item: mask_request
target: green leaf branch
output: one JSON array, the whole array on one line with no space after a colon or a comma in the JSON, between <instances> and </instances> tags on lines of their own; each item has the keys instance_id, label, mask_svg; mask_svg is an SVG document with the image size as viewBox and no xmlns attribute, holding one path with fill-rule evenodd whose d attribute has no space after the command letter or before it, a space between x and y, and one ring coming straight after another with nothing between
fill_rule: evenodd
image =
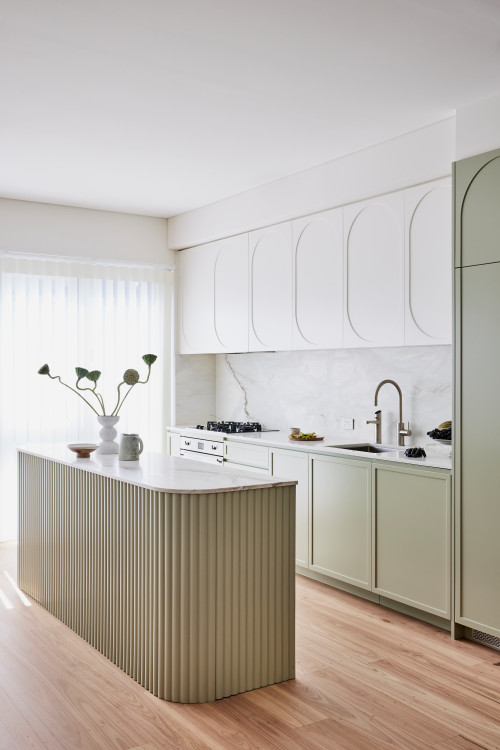
<instances>
[{"instance_id":1,"label":"green leaf branch","mask_svg":"<svg viewBox=\"0 0 500 750\"><path fill-rule=\"evenodd\" d=\"M63 381L60 376L51 374L49 364L44 364L37 372L41 375L46 375L53 380L57 380L64 386L75 393L78 396L98 415L107 416L104 401L102 395L96 391L98 381L101 375L101 371L95 370L90 371L82 367L75 367L77 379L74 388ZM146 380L140 380L140 376L138 371L134 369L128 369L124 372L122 381L117 388L117 400L114 409L109 416L117 416L123 404L130 392L138 383L145 384L149 381L152 366L157 359L157 355L151 354L145 354L142 358L148 368ZM87 397L82 394L87 391L94 396L97 401L99 411L95 408ZM93 387L81 387L80 382L86 379L93 383ZM127 385L130 387L122 397L121 390L122 385Z\"/></svg>"}]
</instances>

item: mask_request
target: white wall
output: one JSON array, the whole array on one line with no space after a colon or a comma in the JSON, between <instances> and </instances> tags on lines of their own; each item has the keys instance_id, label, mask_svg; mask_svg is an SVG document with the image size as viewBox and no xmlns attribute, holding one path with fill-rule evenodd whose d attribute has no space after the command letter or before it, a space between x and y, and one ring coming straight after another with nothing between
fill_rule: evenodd
<instances>
[{"instance_id":1,"label":"white wall","mask_svg":"<svg viewBox=\"0 0 500 750\"><path fill-rule=\"evenodd\" d=\"M488 99L479 101L457 110L456 115L456 160L468 157L495 149L500 148L500 95Z\"/></svg>"},{"instance_id":2,"label":"white wall","mask_svg":"<svg viewBox=\"0 0 500 750\"><path fill-rule=\"evenodd\" d=\"M148 263L162 265L173 265L173 254L167 250L167 219L40 203L0 198L0 252L11 252L85 258L90 259Z\"/></svg>"},{"instance_id":3,"label":"white wall","mask_svg":"<svg viewBox=\"0 0 500 750\"><path fill-rule=\"evenodd\" d=\"M169 247L178 249L229 236L399 189L449 175L454 157L455 118L449 118L440 122L302 172L169 219Z\"/></svg>"}]
</instances>

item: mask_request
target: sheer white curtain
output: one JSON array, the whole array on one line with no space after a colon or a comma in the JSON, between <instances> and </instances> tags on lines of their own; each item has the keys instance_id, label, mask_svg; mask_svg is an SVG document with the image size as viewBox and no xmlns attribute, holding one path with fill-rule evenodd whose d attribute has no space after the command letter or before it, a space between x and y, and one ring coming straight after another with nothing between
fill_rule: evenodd
<instances>
[{"instance_id":1,"label":"sheer white curtain","mask_svg":"<svg viewBox=\"0 0 500 750\"><path fill-rule=\"evenodd\" d=\"M117 432L139 432L148 450L162 451L167 412L170 321L170 273L163 270L0 257L0 541L16 537L16 446L28 442L98 442L98 427L96 414L75 395L55 381L36 373L42 365L49 364L51 372L73 387L76 381L75 366L102 371L97 390L103 395L107 413L111 412L116 401L117 387L126 368L138 369L142 380L148 371L141 357L148 352L159 356L152 368L149 384L135 386L120 412Z\"/></svg>"}]
</instances>

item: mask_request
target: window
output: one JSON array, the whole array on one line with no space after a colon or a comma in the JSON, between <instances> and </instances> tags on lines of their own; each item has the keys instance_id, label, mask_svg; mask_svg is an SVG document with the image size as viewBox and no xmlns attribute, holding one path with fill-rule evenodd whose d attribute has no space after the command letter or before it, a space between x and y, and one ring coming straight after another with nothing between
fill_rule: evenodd
<instances>
[{"instance_id":1,"label":"window","mask_svg":"<svg viewBox=\"0 0 500 750\"><path fill-rule=\"evenodd\" d=\"M138 432L148 450L162 451L165 426L168 422L166 377L169 373L170 305L170 274L164 270L7 258L0 258L0 541L16 537L16 446L28 442L99 442L99 427L95 413L75 395L56 381L36 374L43 364L49 364L51 372L73 387L76 381L75 366L102 371L97 390L103 394L107 412L112 411L117 395L117 386L127 368L138 369L142 380L148 370L141 359L144 353L158 354L148 385L136 385L120 412L120 420L116 427L118 432Z\"/></svg>"}]
</instances>

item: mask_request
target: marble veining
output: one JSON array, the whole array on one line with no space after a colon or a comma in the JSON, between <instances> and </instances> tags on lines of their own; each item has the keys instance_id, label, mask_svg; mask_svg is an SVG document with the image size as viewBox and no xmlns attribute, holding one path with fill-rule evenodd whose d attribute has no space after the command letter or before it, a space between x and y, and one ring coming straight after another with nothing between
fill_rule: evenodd
<instances>
[{"instance_id":1,"label":"marble veining","mask_svg":"<svg viewBox=\"0 0 500 750\"><path fill-rule=\"evenodd\" d=\"M193 424L204 423L216 419L216 409L215 354L205 354L193 355L176 355L175 360L175 414L172 421L178 424Z\"/></svg>"},{"instance_id":2,"label":"marble veining","mask_svg":"<svg viewBox=\"0 0 500 750\"><path fill-rule=\"evenodd\" d=\"M152 452L144 452L138 462L119 461L117 454L93 454L87 459L76 458L64 444L47 444L22 445L18 450L24 453L47 459L73 467L79 470L101 475L151 490L175 494L207 494L293 485L298 482L284 479L261 476L252 473L209 465L199 462Z\"/></svg>"},{"instance_id":3,"label":"marble veining","mask_svg":"<svg viewBox=\"0 0 500 750\"><path fill-rule=\"evenodd\" d=\"M440 450L426 433L445 420L452 419L452 353L450 345L234 354L216 355L216 409L217 419L261 421L268 427L286 430L293 426L322 435L328 434L343 435L345 441L373 441L375 437L374 426L366 424L366 420L373 418L375 389L379 382L388 378L398 381L403 393L403 419L410 424L413 434L405 441L408 446L429 446ZM387 384L379 393L379 407L382 411L382 442L395 444L398 418L398 400L396 390ZM342 430L342 418L354 418L354 430ZM449 454L449 448L442 446L443 455Z\"/></svg>"}]
</instances>

